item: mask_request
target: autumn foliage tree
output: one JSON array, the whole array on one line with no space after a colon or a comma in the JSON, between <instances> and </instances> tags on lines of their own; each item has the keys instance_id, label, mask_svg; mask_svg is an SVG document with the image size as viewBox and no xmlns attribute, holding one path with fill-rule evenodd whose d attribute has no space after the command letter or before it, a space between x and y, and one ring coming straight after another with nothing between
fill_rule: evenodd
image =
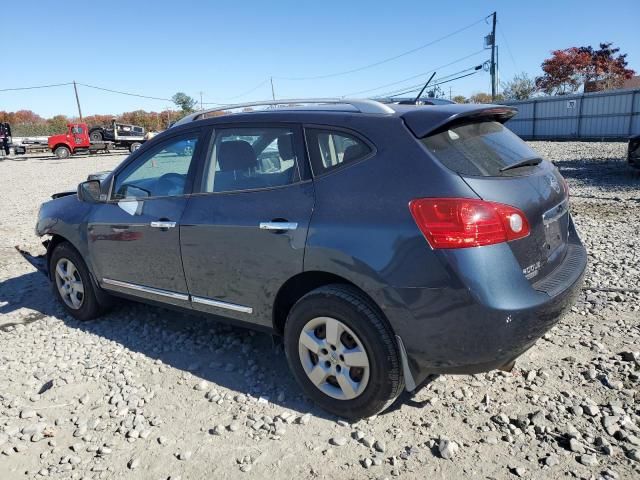
<instances>
[{"instance_id":1,"label":"autumn foliage tree","mask_svg":"<svg viewBox=\"0 0 640 480\"><path fill-rule=\"evenodd\" d=\"M46 119L28 110L21 110L16 112L0 111L0 122L7 122L11 124L13 136L20 137L48 136L65 132L67 123L80 122L79 118L59 115ZM172 111L167 109L161 112L138 110L117 115L92 115L83 117L82 121L90 127L99 126L108 127L113 119L118 122L142 126L148 131L162 131L182 116L181 112Z\"/></svg>"},{"instance_id":2,"label":"autumn foliage tree","mask_svg":"<svg viewBox=\"0 0 640 480\"><path fill-rule=\"evenodd\" d=\"M601 43L597 50L590 46L584 47L573 47L562 50L551 51L552 55L541 64L544 74L536 79L536 87L545 93L559 95L574 93L587 82L599 82L604 89L619 88L625 79L631 78L636 72L627 68L626 54L619 54L619 48L612 47L612 43Z\"/></svg>"}]
</instances>

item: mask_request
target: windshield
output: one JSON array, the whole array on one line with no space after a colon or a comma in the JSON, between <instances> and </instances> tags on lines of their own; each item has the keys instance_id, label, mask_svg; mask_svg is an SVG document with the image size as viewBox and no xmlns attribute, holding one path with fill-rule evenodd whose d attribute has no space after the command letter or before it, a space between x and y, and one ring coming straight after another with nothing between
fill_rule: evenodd
<instances>
[{"instance_id":1,"label":"windshield","mask_svg":"<svg viewBox=\"0 0 640 480\"><path fill-rule=\"evenodd\" d=\"M536 166L528 165L515 169L502 172L502 168L527 158L535 158L540 156L517 136L500 123L493 121L485 121L454 126L448 130L420 139L431 153L448 168L460 174L474 176L496 176L519 175L528 173Z\"/></svg>"}]
</instances>

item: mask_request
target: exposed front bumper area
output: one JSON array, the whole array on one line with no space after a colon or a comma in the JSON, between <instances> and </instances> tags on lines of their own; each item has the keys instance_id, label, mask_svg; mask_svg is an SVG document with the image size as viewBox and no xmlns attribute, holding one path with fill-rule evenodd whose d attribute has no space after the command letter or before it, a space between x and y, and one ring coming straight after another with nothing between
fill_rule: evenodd
<instances>
[{"instance_id":1,"label":"exposed front bumper area","mask_svg":"<svg viewBox=\"0 0 640 480\"><path fill-rule=\"evenodd\" d=\"M400 299L409 315L394 323L396 332L403 342L412 379L408 384L420 385L430 374L472 374L497 369L508 369L512 363L557 323L574 302L580 291L587 263L586 249L575 235L561 264L545 278L533 284L526 280L517 265L510 265L500 246L486 248L480 252L459 251L450 253L454 258L447 259L456 269L456 277L462 279L458 288L445 289L429 288L394 289L393 296Z\"/></svg>"}]
</instances>

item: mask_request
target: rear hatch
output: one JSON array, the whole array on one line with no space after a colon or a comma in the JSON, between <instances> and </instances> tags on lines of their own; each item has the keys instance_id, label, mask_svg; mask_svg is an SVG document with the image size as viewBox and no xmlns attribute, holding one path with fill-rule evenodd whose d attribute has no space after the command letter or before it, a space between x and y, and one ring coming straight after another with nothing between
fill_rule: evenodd
<instances>
[{"instance_id":1,"label":"rear hatch","mask_svg":"<svg viewBox=\"0 0 640 480\"><path fill-rule=\"evenodd\" d=\"M506 204L520 209L526 216L530 226L530 233L527 237L509 242L510 247L522 268L524 275L533 283L543 278L562 262L567 250L569 233L568 196L565 183L556 168L500 123L509 117L495 117L495 109L486 109L490 114L485 116L477 112L472 117L458 118L450 122L443 122L419 140L437 160L456 173L484 200Z\"/></svg>"}]
</instances>

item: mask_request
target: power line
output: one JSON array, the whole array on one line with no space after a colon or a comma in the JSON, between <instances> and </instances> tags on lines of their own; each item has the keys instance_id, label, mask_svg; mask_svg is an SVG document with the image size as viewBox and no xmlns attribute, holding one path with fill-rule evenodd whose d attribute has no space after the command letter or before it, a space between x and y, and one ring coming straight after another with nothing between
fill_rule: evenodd
<instances>
[{"instance_id":1,"label":"power line","mask_svg":"<svg viewBox=\"0 0 640 480\"><path fill-rule=\"evenodd\" d=\"M505 34L502 27L501 23L498 21L498 25L501 37L502 37L504 41L507 48L508 53L516 69L518 68L517 63L514 56L513 55L508 42Z\"/></svg>"},{"instance_id":2,"label":"power line","mask_svg":"<svg viewBox=\"0 0 640 480\"><path fill-rule=\"evenodd\" d=\"M172 99L164 98L149 96L133 93L116 90L106 88L87 84L81 83L77 84L89 88L95 89L112 93L120 94L130 96L155 100L172 102Z\"/></svg>"},{"instance_id":3,"label":"power line","mask_svg":"<svg viewBox=\"0 0 640 480\"><path fill-rule=\"evenodd\" d=\"M430 87L433 87L447 83L463 78L471 76L477 74L482 70L477 70L470 73L453 78L443 81L438 82L430 85ZM381 94L380 98L389 97L393 97L401 95L418 91L423 86L418 84L418 86L409 90L382 95Z\"/></svg>"},{"instance_id":4,"label":"power line","mask_svg":"<svg viewBox=\"0 0 640 480\"><path fill-rule=\"evenodd\" d=\"M365 90L354 92L344 95L344 97L348 97L352 95L356 95L364 93L368 93L377 90L402 83L406 81L410 80L433 73L435 71L442 69L460 62L484 52L484 49L478 51L453 61L444 65L438 66L433 69L404 79L389 83L373 88Z\"/></svg>"},{"instance_id":5,"label":"power line","mask_svg":"<svg viewBox=\"0 0 640 480\"><path fill-rule=\"evenodd\" d=\"M261 87L262 86L268 83L271 79L267 78L254 87L240 94L236 95L232 97L229 97L225 100L232 100L245 96ZM209 102L204 102L204 104L209 105L224 105L229 103Z\"/></svg>"},{"instance_id":6,"label":"power line","mask_svg":"<svg viewBox=\"0 0 640 480\"><path fill-rule=\"evenodd\" d=\"M72 82L67 82L65 83L64 83L44 85L25 87L10 88L6 88L0 89L0 92L9 91L31 90L34 89L48 88L62 86L72 85L74 83Z\"/></svg>"},{"instance_id":7,"label":"power line","mask_svg":"<svg viewBox=\"0 0 640 480\"><path fill-rule=\"evenodd\" d=\"M446 75L436 79L436 82L442 82L442 81L466 72L473 70L479 70L481 67L481 65L477 65L463 70ZM418 83L410 86L406 86L398 90L398 89L379 95L380 96L389 96L394 94L395 92L402 91L409 89L408 91L413 91L413 89L417 89L422 87L423 83Z\"/></svg>"},{"instance_id":8,"label":"power line","mask_svg":"<svg viewBox=\"0 0 640 480\"><path fill-rule=\"evenodd\" d=\"M471 28L476 25L485 21L487 17L483 17L483 18L457 30L424 44L396 55L373 63L349 70L314 76L302 77L273 77L275 78L285 80L310 80L323 79L357 72L377 66L381 65L413 53L433 45Z\"/></svg>"}]
</instances>

